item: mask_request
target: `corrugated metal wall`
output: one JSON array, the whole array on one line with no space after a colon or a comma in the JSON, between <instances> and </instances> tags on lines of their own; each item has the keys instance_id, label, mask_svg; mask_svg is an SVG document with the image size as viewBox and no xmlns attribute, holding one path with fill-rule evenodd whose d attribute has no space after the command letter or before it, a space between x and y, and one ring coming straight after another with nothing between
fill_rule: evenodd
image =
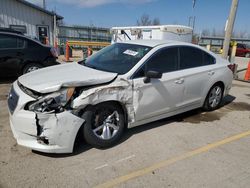
<instances>
[{"instance_id":1,"label":"corrugated metal wall","mask_svg":"<svg viewBox=\"0 0 250 188\"><path fill-rule=\"evenodd\" d=\"M15 0L0 0L0 27L8 27L9 29L9 25L25 25L27 29L27 35L34 37L38 37L37 30L37 26L41 25L45 25L49 27L49 35L50 43L53 44L53 16L47 14L43 12L27 6Z\"/></svg>"},{"instance_id":2,"label":"corrugated metal wall","mask_svg":"<svg viewBox=\"0 0 250 188\"><path fill-rule=\"evenodd\" d=\"M111 42L111 38L110 29L108 28L89 27L85 26L60 26L58 27L59 31L58 36L60 44L61 45L65 44L67 40L88 41L109 42Z\"/></svg>"}]
</instances>

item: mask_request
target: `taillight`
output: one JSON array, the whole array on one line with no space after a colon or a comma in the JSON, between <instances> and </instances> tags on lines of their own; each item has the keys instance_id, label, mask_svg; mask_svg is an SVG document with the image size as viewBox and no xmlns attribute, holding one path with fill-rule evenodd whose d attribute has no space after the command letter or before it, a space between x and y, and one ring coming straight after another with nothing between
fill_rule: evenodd
<instances>
[{"instance_id":1,"label":"taillight","mask_svg":"<svg viewBox=\"0 0 250 188\"><path fill-rule=\"evenodd\" d=\"M229 63L228 67L232 72L233 74L235 72L236 64L232 64L234 63L230 64Z\"/></svg>"},{"instance_id":2,"label":"taillight","mask_svg":"<svg viewBox=\"0 0 250 188\"><path fill-rule=\"evenodd\" d=\"M56 49L57 48L53 48L53 46L50 50L50 51L53 57L54 56L56 59L58 57L58 53Z\"/></svg>"}]
</instances>

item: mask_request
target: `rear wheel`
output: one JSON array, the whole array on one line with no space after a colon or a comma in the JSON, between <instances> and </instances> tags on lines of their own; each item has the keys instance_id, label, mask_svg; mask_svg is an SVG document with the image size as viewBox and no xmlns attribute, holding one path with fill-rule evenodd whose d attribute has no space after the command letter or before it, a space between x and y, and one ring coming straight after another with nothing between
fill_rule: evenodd
<instances>
[{"instance_id":1,"label":"rear wheel","mask_svg":"<svg viewBox=\"0 0 250 188\"><path fill-rule=\"evenodd\" d=\"M125 123L124 119L124 115L123 111L120 107L120 106L114 103L102 103L86 110L83 114L82 117L85 121L84 128L83 126L84 133L84 137L87 143L88 143L96 147L101 147L99 148L108 147L115 145L120 139L124 130Z\"/></svg>"},{"instance_id":2,"label":"rear wheel","mask_svg":"<svg viewBox=\"0 0 250 188\"><path fill-rule=\"evenodd\" d=\"M23 74L25 74L31 72L32 72L41 68L43 67L39 64L37 63L30 63L26 65L23 69Z\"/></svg>"},{"instance_id":3,"label":"rear wheel","mask_svg":"<svg viewBox=\"0 0 250 188\"><path fill-rule=\"evenodd\" d=\"M248 58L250 58L250 53L246 53L245 57Z\"/></svg>"},{"instance_id":4,"label":"rear wheel","mask_svg":"<svg viewBox=\"0 0 250 188\"><path fill-rule=\"evenodd\" d=\"M209 91L204 104L203 109L207 111L211 111L217 109L221 104L223 96L223 86L221 84L217 84L213 86Z\"/></svg>"}]
</instances>

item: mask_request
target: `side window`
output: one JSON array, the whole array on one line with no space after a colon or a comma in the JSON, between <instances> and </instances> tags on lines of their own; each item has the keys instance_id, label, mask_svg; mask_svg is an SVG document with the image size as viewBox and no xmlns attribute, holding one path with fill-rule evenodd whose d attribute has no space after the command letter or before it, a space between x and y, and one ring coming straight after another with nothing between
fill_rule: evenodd
<instances>
[{"instance_id":1,"label":"side window","mask_svg":"<svg viewBox=\"0 0 250 188\"><path fill-rule=\"evenodd\" d=\"M178 68L178 48L167 48L162 50L161 50L154 55L147 61L145 65L139 69L134 77L135 78L144 77L145 75L145 71L155 71L163 73L165 73L177 70Z\"/></svg>"},{"instance_id":2,"label":"side window","mask_svg":"<svg viewBox=\"0 0 250 188\"><path fill-rule=\"evenodd\" d=\"M150 59L146 64L146 69L147 71L151 70L156 71L163 73L169 72L177 70L178 64L178 48L167 48L160 51L151 58Z\"/></svg>"},{"instance_id":3,"label":"side window","mask_svg":"<svg viewBox=\"0 0 250 188\"><path fill-rule=\"evenodd\" d=\"M6 49L13 48L17 48L17 38L16 38L9 36L4 35L0 35L0 49Z\"/></svg>"},{"instance_id":4,"label":"side window","mask_svg":"<svg viewBox=\"0 0 250 188\"><path fill-rule=\"evenodd\" d=\"M203 62L203 52L200 50L193 47L180 47L180 69L185 69L197 67L202 66Z\"/></svg>"},{"instance_id":5,"label":"side window","mask_svg":"<svg viewBox=\"0 0 250 188\"><path fill-rule=\"evenodd\" d=\"M0 35L0 49L10 49L23 48L25 44L24 40L13 36L4 35Z\"/></svg>"},{"instance_id":6,"label":"side window","mask_svg":"<svg viewBox=\"0 0 250 188\"><path fill-rule=\"evenodd\" d=\"M237 48L244 48L244 45L239 43L237 44Z\"/></svg>"},{"instance_id":7,"label":"side window","mask_svg":"<svg viewBox=\"0 0 250 188\"><path fill-rule=\"evenodd\" d=\"M214 57L205 52L203 54L203 65L211 65L216 63L216 61Z\"/></svg>"}]
</instances>

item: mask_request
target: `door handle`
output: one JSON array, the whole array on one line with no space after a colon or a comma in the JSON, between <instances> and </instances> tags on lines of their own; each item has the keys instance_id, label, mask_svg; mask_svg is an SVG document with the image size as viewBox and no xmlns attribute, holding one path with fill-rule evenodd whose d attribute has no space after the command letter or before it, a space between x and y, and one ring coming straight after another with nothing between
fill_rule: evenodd
<instances>
[{"instance_id":1,"label":"door handle","mask_svg":"<svg viewBox=\"0 0 250 188\"><path fill-rule=\"evenodd\" d=\"M184 81L184 79L182 78L175 80L175 83L178 84L182 84Z\"/></svg>"},{"instance_id":2,"label":"door handle","mask_svg":"<svg viewBox=\"0 0 250 188\"><path fill-rule=\"evenodd\" d=\"M214 71L210 71L209 70L208 75L214 75L216 73Z\"/></svg>"}]
</instances>

